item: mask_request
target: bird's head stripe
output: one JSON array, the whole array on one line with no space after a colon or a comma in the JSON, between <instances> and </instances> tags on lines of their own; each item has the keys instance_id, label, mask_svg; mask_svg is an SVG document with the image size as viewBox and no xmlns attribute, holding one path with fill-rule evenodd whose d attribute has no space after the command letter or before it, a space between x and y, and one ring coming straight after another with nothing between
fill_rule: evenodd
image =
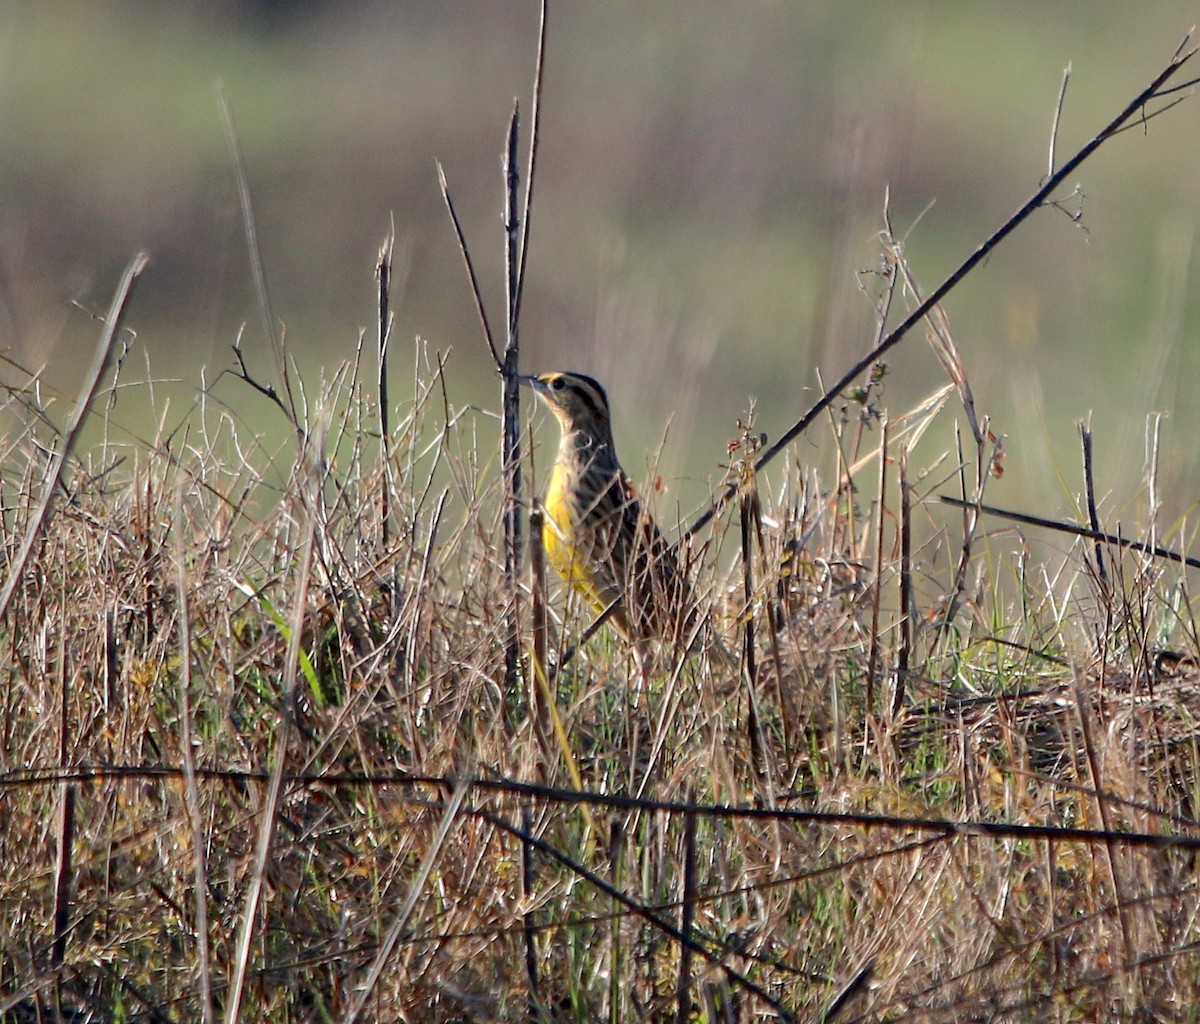
<instances>
[{"instance_id":1,"label":"bird's head stripe","mask_svg":"<svg viewBox=\"0 0 1200 1024\"><path fill-rule=\"evenodd\" d=\"M571 387L580 398L590 414L597 420L606 420L608 416L607 403L604 393L597 383L588 378L580 376L571 381Z\"/></svg>"}]
</instances>

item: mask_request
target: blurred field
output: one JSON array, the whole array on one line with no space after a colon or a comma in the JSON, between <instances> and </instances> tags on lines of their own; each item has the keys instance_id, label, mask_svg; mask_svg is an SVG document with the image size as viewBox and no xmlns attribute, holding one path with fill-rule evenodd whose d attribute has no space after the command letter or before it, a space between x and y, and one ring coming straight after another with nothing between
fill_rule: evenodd
<instances>
[{"instance_id":1,"label":"blurred field","mask_svg":"<svg viewBox=\"0 0 1200 1024\"><path fill-rule=\"evenodd\" d=\"M1171 52L1196 16L1187 4L1081 3L953 4L563 5L552 10L539 184L524 324L526 368L582 368L610 383L627 463L668 435L661 465L685 513L701 503L739 413L757 397L761 428L776 435L812 401L818 368L828 382L868 347L873 325L859 273L876 267L884 187L920 282L929 289L1033 190L1045 170L1052 109L1064 66L1074 63L1058 149L1065 154L1093 132ZM251 353L262 341L214 82L225 83L241 135L273 303L294 354L307 367L334 367L352 353L359 326L371 324L370 266L393 216L405 274L397 352L418 336L451 355L449 383L456 398L496 407L477 326L436 184L434 159L442 161L477 253L499 253L499 150L514 96L528 105L536 16L533 4L161 4L13 3L0 26L0 268L0 326L5 346L54 382L73 383L93 327L70 300L101 306L121 265L141 246L154 258L136 317L135 363L180 380L171 416L183 417L200 376L231 365L229 345L244 322ZM1200 107L1190 103L1086 165L1084 230L1048 209L998 252L947 308L983 410L1011 441L1005 496L1014 505L1066 500L1055 471L1075 476L1075 421L1094 413L1101 482L1112 515L1130 516L1147 414L1166 411L1161 491L1170 521L1192 507L1198 415L1187 399L1200 372L1193 343L1198 275L1192 258ZM944 379L915 336L885 396L892 411L907 408ZM479 259L489 296L499 301L499 260ZM145 434L142 407L119 414ZM223 384L217 395L239 406L245 394Z\"/></svg>"}]
</instances>

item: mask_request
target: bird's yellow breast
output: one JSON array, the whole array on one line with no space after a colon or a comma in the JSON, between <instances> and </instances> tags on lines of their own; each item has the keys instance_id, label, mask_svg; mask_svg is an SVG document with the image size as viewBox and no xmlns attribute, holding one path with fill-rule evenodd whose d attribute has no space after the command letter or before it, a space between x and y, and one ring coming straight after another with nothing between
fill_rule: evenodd
<instances>
[{"instance_id":1,"label":"bird's yellow breast","mask_svg":"<svg viewBox=\"0 0 1200 1024\"><path fill-rule=\"evenodd\" d=\"M542 541L548 562L570 588L580 595L596 611L603 610L612 598L606 600L597 587L591 562L592 552L580 529L580 512L573 498L576 488L571 472L556 464L549 483L544 502L546 517L542 532Z\"/></svg>"}]
</instances>

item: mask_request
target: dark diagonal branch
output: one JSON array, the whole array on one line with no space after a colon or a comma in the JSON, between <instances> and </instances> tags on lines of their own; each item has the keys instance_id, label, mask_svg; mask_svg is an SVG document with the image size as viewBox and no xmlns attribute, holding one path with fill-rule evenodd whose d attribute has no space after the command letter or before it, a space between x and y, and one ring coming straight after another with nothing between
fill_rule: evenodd
<instances>
[{"instance_id":1,"label":"dark diagonal branch","mask_svg":"<svg viewBox=\"0 0 1200 1024\"><path fill-rule=\"evenodd\" d=\"M1129 102L1125 108L1046 180L1028 199L886 337L839 378L805 414L759 457L754 468L759 472L806 429L837 397L886 352L897 344L1006 238L1036 210L1048 202L1053 194L1071 174L1100 147L1124 129L1150 120L1185 97L1178 97L1165 106L1148 112L1146 106L1177 91L1181 87L1163 88L1197 52L1189 34L1165 67ZM684 539L692 537L710 522L738 493L735 481L729 484L710 507L698 517L684 535Z\"/></svg>"}]
</instances>

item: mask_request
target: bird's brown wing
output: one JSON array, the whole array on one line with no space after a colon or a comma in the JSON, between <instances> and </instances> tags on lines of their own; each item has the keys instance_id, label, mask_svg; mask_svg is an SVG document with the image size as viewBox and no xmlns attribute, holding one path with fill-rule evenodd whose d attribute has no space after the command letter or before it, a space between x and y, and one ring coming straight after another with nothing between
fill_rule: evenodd
<instances>
[{"instance_id":1,"label":"bird's brown wing","mask_svg":"<svg viewBox=\"0 0 1200 1024\"><path fill-rule=\"evenodd\" d=\"M597 542L592 551L592 562L599 589L610 601L621 595L624 605L614 613L614 620L623 633L633 638L676 639L684 632L693 615L690 589L679 567L674 551L653 521L644 512L635 492L623 474L617 474L599 497L596 504Z\"/></svg>"}]
</instances>

